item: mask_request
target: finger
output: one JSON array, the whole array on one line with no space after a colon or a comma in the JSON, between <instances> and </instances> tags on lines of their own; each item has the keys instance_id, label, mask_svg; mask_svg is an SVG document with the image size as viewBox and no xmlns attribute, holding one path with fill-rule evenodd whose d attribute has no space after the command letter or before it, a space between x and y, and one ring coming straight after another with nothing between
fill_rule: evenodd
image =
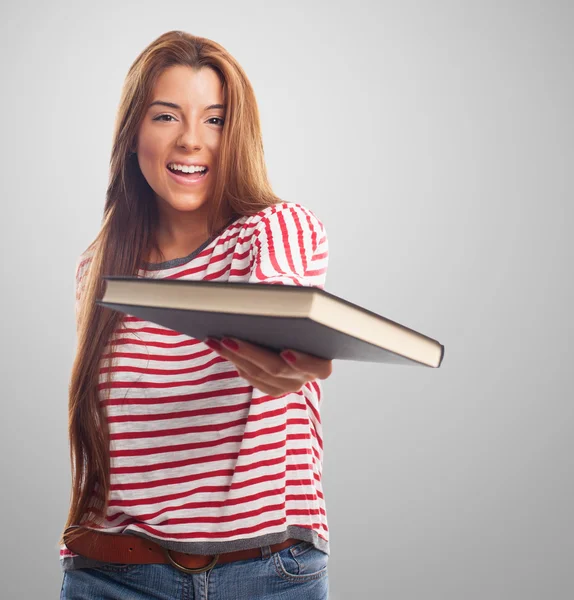
<instances>
[{"instance_id":1,"label":"finger","mask_svg":"<svg viewBox=\"0 0 574 600\"><path fill-rule=\"evenodd\" d=\"M271 374L263 369L255 363L244 357L242 353L237 352L230 350L224 346L217 340L208 338L203 342L224 358L228 360L251 381L259 387L264 386L270 386L275 389L280 389L282 394L286 391L298 391L305 382L303 376L298 372L288 367L291 377L283 377ZM282 362L280 358L277 361Z\"/></svg>"},{"instance_id":2,"label":"finger","mask_svg":"<svg viewBox=\"0 0 574 600\"><path fill-rule=\"evenodd\" d=\"M292 391L299 391L305 382L303 375L299 374L298 378L292 377L287 378L273 375L262 369L256 364L229 350L224 347L220 346L218 353L233 364L241 375L256 387L260 389L271 390L269 393L279 391L280 395Z\"/></svg>"},{"instance_id":3,"label":"finger","mask_svg":"<svg viewBox=\"0 0 574 600\"><path fill-rule=\"evenodd\" d=\"M247 381L255 388L273 397L278 397L293 392L299 392L309 379L304 376L299 372L292 370L289 370L294 374L300 373L298 377L293 377L285 378L273 375L262 369L257 364L246 359L240 354L241 348L233 351L225 347L217 340L207 338L204 343L225 358L234 364L239 375ZM247 342L241 341L242 346Z\"/></svg>"},{"instance_id":4,"label":"finger","mask_svg":"<svg viewBox=\"0 0 574 600\"><path fill-rule=\"evenodd\" d=\"M301 373L281 357L278 353L236 338L224 338L219 341L220 347L217 351L224 356L239 366L251 373L261 376L264 372L276 378L301 379ZM231 348L224 344L230 342L233 347ZM205 341L206 345L211 340L209 339Z\"/></svg>"},{"instance_id":5,"label":"finger","mask_svg":"<svg viewBox=\"0 0 574 600\"><path fill-rule=\"evenodd\" d=\"M267 382L259 380L250 376L249 374L245 372L240 369L237 369L239 375L255 388L268 395L274 397L279 397L286 394L292 391L299 391L297 390L286 390L283 388L278 388L268 384ZM289 384L293 385L292 379Z\"/></svg>"},{"instance_id":6,"label":"finger","mask_svg":"<svg viewBox=\"0 0 574 600\"><path fill-rule=\"evenodd\" d=\"M317 379L327 379L332 373L332 360L318 357L297 351L293 350L285 350L279 355L282 357L294 368ZM289 359L294 358L294 360Z\"/></svg>"},{"instance_id":7,"label":"finger","mask_svg":"<svg viewBox=\"0 0 574 600\"><path fill-rule=\"evenodd\" d=\"M267 388L279 391L281 395L290 392L299 392L306 382L304 379L281 378L272 376L267 373L262 371L258 371L254 368L248 366L245 368L236 367L241 377L247 379L251 384L260 389Z\"/></svg>"},{"instance_id":8,"label":"finger","mask_svg":"<svg viewBox=\"0 0 574 600\"><path fill-rule=\"evenodd\" d=\"M237 368L241 368L245 372L255 374L263 371L260 368L237 352L231 350L221 344L220 340L206 339L204 343L214 350L216 352L234 364Z\"/></svg>"}]
</instances>

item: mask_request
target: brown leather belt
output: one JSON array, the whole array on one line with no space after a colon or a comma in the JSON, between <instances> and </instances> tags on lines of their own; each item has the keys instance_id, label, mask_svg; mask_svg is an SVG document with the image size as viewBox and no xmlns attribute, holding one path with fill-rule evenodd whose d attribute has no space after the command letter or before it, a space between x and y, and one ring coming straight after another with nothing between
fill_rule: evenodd
<instances>
[{"instance_id":1,"label":"brown leather belt","mask_svg":"<svg viewBox=\"0 0 574 600\"><path fill-rule=\"evenodd\" d=\"M77 554L103 562L108 562L124 564L129 563L145 564L154 563L168 563L186 573L199 573L209 570L217 563L221 564L234 561L261 557L261 548L255 548L235 551L212 555L189 554L165 548L157 543L142 537L130 534L118 534L88 529L77 525L67 528L64 534L64 540L68 549ZM272 554L301 541L292 537L283 542L270 546ZM71 542L67 541L68 533L81 528L84 533Z\"/></svg>"}]
</instances>

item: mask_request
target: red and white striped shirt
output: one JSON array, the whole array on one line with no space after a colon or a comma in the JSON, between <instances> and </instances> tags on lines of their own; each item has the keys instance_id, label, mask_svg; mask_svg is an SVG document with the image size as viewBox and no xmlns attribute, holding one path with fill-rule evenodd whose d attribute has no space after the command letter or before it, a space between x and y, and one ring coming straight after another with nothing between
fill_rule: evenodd
<instances>
[{"instance_id":1,"label":"red and white striped shirt","mask_svg":"<svg viewBox=\"0 0 574 600\"><path fill-rule=\"evenodd\" d=\"M319 380L308 383L299 391L274 398L253 387L235 371L234 365L208 348L202 341L126 314L113 335L118 342L111 385L106 382L105 363L100 364L100 398L105 405L110 432L111 487L108 513L97 528L113 533L134 534L152 540L170 549L188 553L214 554L278 543L290 537L308 541L329 555L328 528L322 482L323 445L320 409L322 390ZM240 217L190 255L158 264L147 263L138 276L170 279L228 281L324 287L328 261L328 243L325 228L313 212L296 203L281 202L250 216ZM60 547L60 560L63 571L98 565L97 561L75 554L64 545ZM76 311L81 297L83 278L91 260L89 250L78 259L76 274ZM110 401L106 401L101 392L111 387Z\"/></svg>"}]
</instances>

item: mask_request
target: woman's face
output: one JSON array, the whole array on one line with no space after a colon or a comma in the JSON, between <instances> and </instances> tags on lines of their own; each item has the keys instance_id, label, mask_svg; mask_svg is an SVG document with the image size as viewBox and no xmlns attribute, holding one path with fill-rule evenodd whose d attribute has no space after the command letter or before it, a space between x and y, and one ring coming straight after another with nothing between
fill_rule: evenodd
<instances>
[{"instance_id":1,"label":"woman's face","mask_svg":"<svg viewBox=\"0 0 574 600\"><path fill-rule=\"evenodd\" d=\"M140 168L145 178L155 193L161 212L174 213L174 211L193 212L204 207L196 214L204 214L217 173L217 164L222 134L223 118L225 114L223 88L217 75L211 68L205 67L195 71L190 67L178 65L167 68L157 80L150 104L158 101L172 103L180 108L158 104L148 106L137 135L136 148ZM197 163L208 167L208 172L195 182L187 184L182 183L172 176L167 166L171 163L182 164ZM186 181L191 181L187 175Z\"/></svg>"}]
</instances>

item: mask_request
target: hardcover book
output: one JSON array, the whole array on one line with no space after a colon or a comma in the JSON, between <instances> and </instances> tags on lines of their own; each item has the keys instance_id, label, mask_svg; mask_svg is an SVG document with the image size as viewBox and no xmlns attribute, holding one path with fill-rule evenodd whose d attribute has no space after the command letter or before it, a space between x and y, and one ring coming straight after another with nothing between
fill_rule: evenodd
<instances>
[{"instance_id":1,"label":"hardcover book","mask_svg":"<svg viewBox=\"0 0 574 600\"><path fill-rule=\"evenodd\" d=\"M355 304L317 287L253 283L158 279L122 276L105 276L104 281L104 295L96 304L154 323L197 339L233 337L279 352L290 349L323 358L417 366L440 367L444 354L444 346L434 339Z\"/></svg>"}]
</instances>

